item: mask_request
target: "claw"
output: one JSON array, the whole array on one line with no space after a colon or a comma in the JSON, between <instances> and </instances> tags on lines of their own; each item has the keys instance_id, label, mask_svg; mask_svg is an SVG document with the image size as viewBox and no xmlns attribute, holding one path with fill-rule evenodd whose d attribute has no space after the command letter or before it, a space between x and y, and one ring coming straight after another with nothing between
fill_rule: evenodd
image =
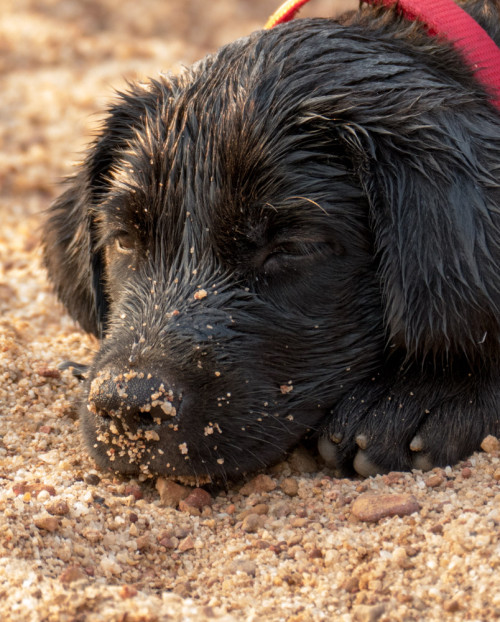
<instances>
[{"instance_id":1,"label":"claw","mask_svg":"<svg viewBox=\"0 0 500 622\"><path fill-rule=\"evenodd\" d=\"M415 452L419 452L423 450L424 446L423 438L419 435L416 435L412 440L409 446L411 451Z\"/></svg>"},{"instance_id":2,"label":"claw","mask_svg":"<svg viewBox=\"0 0 500 622\"><path fill-rule=\"evenodd\" d=\"M361 450L366 450L369 444L369 440L366 434L360 433L362 434L358 434L355 438L355 440L357 444Z\"/></svg>"},{"instance_id":3,"label":"claw","mask_svg":"<svg viewBox=\"0 0 500 622\"><path fill-rule=\"evenodd\" d=\"M335 432L330 435L330 440L334 443L338 444L343 440L344 434L341 432Z\"/></svg>"},{"instance_id":4,"label":"claw","mask_svg":"<svg viewBox=\"0 0 500 622\"><path fill-rule=\"evenodd\" d=\"M362 449L360 449L357 453L354 459L353 466L357 473L365 477L368 477L388 472L387 470L375 464L368 456L367 452Z\"/></svg>"},{"instance_id":5,"label":"claw","mask_svg":"<svg viewBox=\"0 0 500 622\"><path fill-rule=\"evenodd\" d=\"M327 437L321 436L318 441L318 451L328 467L338 469L339 467L338 451L336 445L330 441Z\"/></svg>"},{"instance_id":6,"label":"claw","mask_svg":"<svg viewBox=\"0 0 500 622\"><path fill-rule=\"evenodd\" d=\"M414 456L412 461L413 463L413 468L423 471L428 471L432 469L434 465L429 454L418 453L418 454Z\"/></svg>"}]
</instances>

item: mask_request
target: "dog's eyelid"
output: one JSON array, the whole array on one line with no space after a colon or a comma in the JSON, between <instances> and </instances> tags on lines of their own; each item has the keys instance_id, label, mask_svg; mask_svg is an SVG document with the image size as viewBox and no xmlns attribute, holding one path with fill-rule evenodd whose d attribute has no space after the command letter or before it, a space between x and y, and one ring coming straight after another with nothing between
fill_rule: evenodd
<instances>
[{"instance_id":1,"label":"dog's eyelid","mask_svg":"<svg viewBox=\"0 0 500 622\"><path fill-rule=\"evenodd\" d=\"M130 253L134 251L136 247L136 245L134 237L128 233L124 232L119 233L114 235L114 240L115 246L118 251L122 253Z\"/></svg>"}]
</instances>

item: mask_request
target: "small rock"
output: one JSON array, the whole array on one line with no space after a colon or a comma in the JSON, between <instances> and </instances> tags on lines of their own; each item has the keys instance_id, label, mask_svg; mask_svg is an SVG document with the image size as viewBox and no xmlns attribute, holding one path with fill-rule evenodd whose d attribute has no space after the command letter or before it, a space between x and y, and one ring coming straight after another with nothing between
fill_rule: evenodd
<instances>
[{"instance_id":1,"label":"small rock","mask_svg":"<svg viewBox=\"0 0 500 622\"><path fill-rule=\"evenodd\" d=\"M293 497L298 494L298 484L297 479L289 477L291 478L286 478L281 481L280 487L283 492L289 496Z\"/></svg>"},{"instance_id":2,"label":"small rock","mask_svg":"<svg viewBox=\"0 0 500 622\"><path fill-rule=\"evenodd\" d=\"M444 477L440 474L435 473L431 475L426 479L425 484L428 487L432 488L440 486L444 481Z\"/></svg>"},{"instance_id":3,"label":"small rock","mask_svg":"<svg viewBox=\"0 0 500 622\"><path fill-rule=\"evenodd\" d=\"M276 482L271 478L267 475L261 474L255 477L241 487L240 492L243 496L248 496L254 493L270 492L276 488Z\"/></svg>"},{"instance_id":4,"label":"small rock","mask_svg":"<svg viewBox=\"0 0 500 622\"><path fill-rule=\"evenodd\" d=\"M448 612L452 612L451 613L459 611L461 608L459 600L455 599L449 599L444 601L443 605L443 609Z\"/></svg>"},{"instance_id":5,"label":"small rock","mask_svg":"<svg viewBox=\"0 0 500 622\"><path fill-rule=\"evenodd\" d=\"M251 514L267 515L269 511L269 506L266 504L258 504L253 507L242 511L238 516L238 520L243 520L247 516Z\"/></svg>"},{"instance_id":6,"label":"small rock","mask_svg":"<svg viewBox=\"0 0 500 622\"><path fill-rule=\"evenodd\" d=\"M195 508L201 511L203 507L212 505L212 497L208 492L200 488L196 488L192 491L179 503L179 507L182 511L183 507L181 506L190 506Z\"/></svg>"},{"instance_id":7,"label":"small rock","mask_svg":"<svg viewBox=\"0 0 500 622\"><path fill-rule=\"evenodd\" d=\"M293 512L293 505L286 501L281 501L277 503L273 503L270 509L270 514L274 517L278 518L282 518L288 516Z\"/></svg>"},{"instance_id":8,"label":"small rock","mask_svg":"<svg viewBox=\"0 0 500 622\"><path fill-rule=\"evenodd\" d=\"M120 586L119 594L122 599L126 599L131 598L137 595L138 591L135 587L127 584Z\"/></svg>"},{"instance_id":9,"label":"small rock","mask_svg":"<svg viewBox=\"0 0 500 622\"><path fill-rule=\"evenodd\" d=\"M324 556L322 550L318 548L313 548L309 553L308 557L310 558L308 559L322 559Z\"/></svg>"},{"instance_id":10,"label":"small rock","mask_svg":"<svg viewBox=\"0 0 500 622\"><path fill-rule=\"evenodd\" d=\"M420 506L414 496L409 494L378 494L366 493L359 496L353 503L351 507L352 514L360 520L367 522L376 522L385 517L396 516L406 516L418 511Z\"/></svg>"},{"instance_id":11,"label":"small rock","mask_svg":"<svg viewBox=\"0 0 500 622\"><path fill-rule=\"evenodd\" d=\"M242 572L247 574L250 576L255 577L256 573L257 566L255 562L251 560L247 560L241 559L243 560L235 560L229 564L228 568L231 573Z\"/></svg>"},{"instance_id":12,"label":"small rock","mask_svg":"<svg viewBox=\"0 0 500 622\"><path fill-rule=\"evenodd\" d=\"M56 531L59 526L59 520L57 517L43 514L44 515L38 515L34 516L34 523L39 529L43 529L47 531L52 532Z\"/></svg>"},{"instance_id":13,"label":"small rock","mask_svg":"<svg viewBox=\"0 0 500 622\"><path fill-rule=\"evenodd\" d=\"M37 483L32 483L21 482L17 483L14 483L12 488L14 493L17 495L23 495L27 493L31 494L33 497L37 498L41 491L45 491L51 496L55 496L56 492L54 486Z\"/></svg>"},{"instance_id":14,"label":"small rock","mask_svg":"<svg viewBox=\"0 0 500 622\"><path fill-rule=\"evenodd\" d=\"M468 467L466 467L462 469L461 473L463 478L465 479L469 479L472 475L472 470Z\"/></svg>"},{"instance_id":15,"label":"small rock","mask_svg":"<svg viewBox=\"0 0 500 622\"><path fill-rule=\"evenodd\" d=\"M61 377L61 374L59 370L54 368L42 368L38 370L37 369L37 374L42 377L46 378L50 378L57 379Z\"/></svg>"},{"instance_id":16,"label":"small rock","mask_svg":"<svg viewBox=\"0 0 500 622\"><path fill-rule=\"evenodd\" d=\"M156 488L160 495L161 504L168 507L177 507L180 501L186 498L190 494L190 489L180 485L170 480L160 477L156 480Z\"/></svg>"},{"instance_id":17,"label":"small rock","mask_svg":"<svg viewBox=\"0 0 500 622\"><path fill-rule=\"evenodd\" d=\"M353 594L359 591L360 587L359 586L359 579L356 577L349 577L349 578L345 580L343 584L341 586L345 591L351 594Z\"/></svg>"},{"instance_id":18,"label":"small rock","mask_svg":"<svg viewBox=\"0 0 500 622\"><path fill-rule=\"evenodd\" d=\"M101 479L100 478L97 474L91 473L89 473L84 476L84 482L89 485L93 485L94 486L100 483Z\"/></svg>"},{"instance_id":19,"label":"small rock","mask_svg":"<svg viewBox=\"0 0 500 622\"><path fill-rule=\"evenodd\" d=\"M201 289L197 291L196 291L193 296L195 300L201 300L207 297L208 295L207 291L205 289Z\"/></svg>"},{"instance_id":20,"label":"small rock","mask_svg":"<svg viewBox=\"0 0 500 622\"><path fill-rule=\"evenodd\" d=\"M408 567L408 556L405 547L396 547L392 554L392 561L397 565L403 568Z\"/></svg>"},{"instance_id":21,"label":"small rock","mask_svg":"<svg viewBox=\"0 0 500 622\"><path fill-rule=\"evenodd\" d=\"M143 493L142 489L139 485L132 483L130 483L126 485L125 484L124 493L127 496L133 496L135 500L139 500L143 498Z\"/></svg>"},{"instance_id":22,"label":"small rock","mask_svg":"<svg viewBox=\"0 0 500 622\"><path fill-rule=\"evenodd\" d=\"M68 505L65 500L58 500L46 505L45 508L49 514L57 516L63 516L68 514L70 510Z\"/></svg>"},{"instance_id":23,"label":"small rock","mask_svg":"<svg viewBox=\"0 0 500 622\"><path fill-rule=\"evenodd\" d=\"M79 566L73 565L68 567L63 571L59 577L59 581L64 584L68 584L78 580L86 578L87 575Z\"/></svg>"},{"instance_id":24,"label":"small rock","mask_svg":"<svg viewBox=\"0 0 500 622\"><path fill-rule=\"evenodd\" d=\"M159 541L159 544L167 549L175 549L178 544L178 540L176 538L172 538L167 536L163 536Z\"/></svg>"},{"instance_id":25,"label":"small rock","mask_svg":"<svg viewBox=\"0 0 500 622\"><path fill-rule=\"evenodd\" d=\"M257 514L253 513L248 515L243 519L241 527L244 532L250 533L254 533L260 528L261 524L261 517Z\"/></svg>"},{"instance_id":26,"label":"small rock","mask_svg":"<svg viewBox=\"0 0 500 622\"><path fill-rule=\"evenodd\" d=\"M318 471L318 466L315 460L307 450L303 447L298 447L291 453L287 460L291 468L295 471L299 473L314 473Z\"/></svg>"},{"instance_id":27,"label":"small rock","mask_svg":"<svg viewBox=\"0 0 500 622\"><path fill-rule=\"evenodd\" d=\"M357 622L377 622L384 613L386 608L386 604L380 604L376 605L360 605L356 606L353 610L353 620Z\"/></svg>"},{"instance_id":28,"label":"small rock","mask_svg":"<svg viewBox=\"0 0 500 622\"><path fill-rule=\"evenodd\" d=\"M136 542L137 548L139 551L143 551L147 550L150 546L150 541L149 536L147 534L137 537Z\"/></svg>"},{"instance_id":29,"label":"small rock","mask_svg":"<svg viewBox=\"0 0 500 622\"><path fill-rule=\"evenodd\" d=\"M194 542L191 536L192 535L189 535L182 540L181 540L178 546L178 551L183 552L190 550L194 548Z\"/></svg>"},{"instance_id":30,"label":"small rock","mask_svg":"<svg viewBox=\"0 0 500 622\"><path fill-rule=\"evenodd\" d=\"M500 440L493 436L489 435L482 441L481 446L482 450L489 454L494 454L500 452Z\"/></svg>"}]
</instances>

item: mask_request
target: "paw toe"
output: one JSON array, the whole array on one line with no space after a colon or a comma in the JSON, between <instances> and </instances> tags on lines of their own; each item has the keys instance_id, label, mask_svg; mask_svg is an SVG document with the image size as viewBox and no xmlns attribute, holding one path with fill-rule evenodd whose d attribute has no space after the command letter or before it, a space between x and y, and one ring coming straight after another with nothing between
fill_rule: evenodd
<instances>
[{"instance_id":1,"label":"paw toe","mask_svg":"<svg viewBox=\"0 0 500 622\"><path fill-rule=\"evenodd\" d=\"M323 436L319 438L318 443L318 451L328 467L335 469L340 469L341 465L340 456L339 451L337 445L340 441L333 441L329 439L333 437L333 434L330 438Z\"/></svg>"},{"instance_id":2,"label":"paw toe","mask_svg":"<svg viewBox=\"0 0 500 622\"><path fill-rule=\"evenodd\" d=\"M368 477L388 472L387 470L380 465L376 464L369 456L368 452L361 448L356 454L353 462L353 466L356 472L360 475L364 477Z\"/></svg>"},{"instance_id":3,"label":"paw toe","mask_svg":"<svg viewBox=\"0 0 500 622\"><path fill-rule=\"evenodd\" d=\"M413 468L419 470L424 471L428 471L432 469L435 465L430 455L426 453L417 453L412 457L412 462Z\"/></svg>"}]
</instances>

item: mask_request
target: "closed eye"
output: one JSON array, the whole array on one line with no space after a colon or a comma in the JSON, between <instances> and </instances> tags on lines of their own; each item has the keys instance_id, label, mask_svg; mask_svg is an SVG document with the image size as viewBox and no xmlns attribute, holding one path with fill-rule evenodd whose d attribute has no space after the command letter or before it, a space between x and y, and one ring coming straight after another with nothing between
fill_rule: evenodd
<instances>
[{"instance_id":1,"label":"closed eye","mask_svg":"<svg viewBox=\"0 0 500 622\"><path fill-rule=\"evenodd\" d=\"M116 250L121 253L126 254L130 254L135 250L136 246L135 240L132 235L125 232L123 232L116 235L114 241Z\"/></svg>"},{"instance_id":2,"label":"closed eye","mask_svg":"<svg viewBox=\"0 0 500 622\"><path fill-rule=\"evenodd\" d=\"M267 275L283 271L298 271L302 268L305 268L332 255L342 255L343 249L337 244L333 244L329 242L310 240L291 240L274 244L268 251L262 263L262 269Z\"/></svg>"}]
</instances>

